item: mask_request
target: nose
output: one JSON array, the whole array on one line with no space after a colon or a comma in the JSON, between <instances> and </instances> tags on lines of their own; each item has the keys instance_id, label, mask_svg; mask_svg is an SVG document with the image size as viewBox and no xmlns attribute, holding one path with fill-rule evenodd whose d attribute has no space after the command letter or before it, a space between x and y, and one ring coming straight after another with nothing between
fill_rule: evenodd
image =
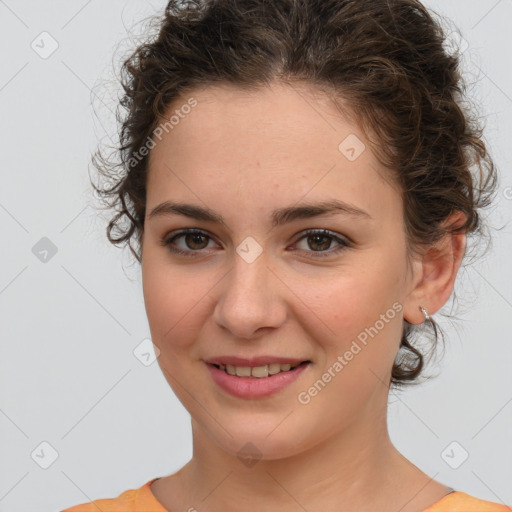
<instances>
[{"instance_id":1,"label":"nose","mask_svg":"<svg viewBox=\"0 0 512 512\"><path fill-rule=\"evenodd\" d=\"M284 294L286 287L278 277L276 271L270 268L264 252L254 261L249 263L237 254L235 255L232 269L219 284L217 301L214 311L214 319L220 327L229 331L234 337L242 339L252 339L264 334L269 330L278 328L285 322L287 313Z\"/></svg>"}]
</instances>

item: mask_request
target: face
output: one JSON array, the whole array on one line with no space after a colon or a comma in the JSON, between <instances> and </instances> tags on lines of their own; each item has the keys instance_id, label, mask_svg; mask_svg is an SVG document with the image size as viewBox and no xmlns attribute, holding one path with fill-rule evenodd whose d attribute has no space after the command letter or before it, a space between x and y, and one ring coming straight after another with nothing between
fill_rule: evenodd
<instances>
[{"instance_id":1,"label":"face","mask_svg":"<svg viewBox=\"0 0 512 512\"><path fill-rule=\"evenodd\" d=\"M160 352L158 362L170 386L201 429L220 451L235 454L250 441L264 459L277 459L302 452L358 426L362 432L383 419L391 370L400 342L404 305L415 277L408 270L401 196L376 160L362 131L340 114L327 98L311 89L276 84L252 93L229 86L206 87L173 104L169 116L179 109L179 121L161 135L151 151L142 262L143 295L153 342ZM286 387L262 397L235 396L218 385L206 360L226 355L251 358L264 355L308 362ZM160 214L150 215L154 208L167 201L206 209L218 219L194 216L192 208L178 213L160 208ZM335 201L342 202L353 209L324 212L296 208ZM182 234L185 229L195 229L196 233ZM272 214L291 207L287 214Z\"/></svg>"}]
</instances>

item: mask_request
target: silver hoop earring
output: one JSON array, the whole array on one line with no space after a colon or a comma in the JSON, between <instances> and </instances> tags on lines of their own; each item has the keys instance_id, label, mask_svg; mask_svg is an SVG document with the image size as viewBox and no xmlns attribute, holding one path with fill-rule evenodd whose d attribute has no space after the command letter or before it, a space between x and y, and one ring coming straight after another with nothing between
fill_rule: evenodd
<instances>
[{"instance_id":1,"label":"silver hoop earring","mask_svg":"<svg viewBox=\"0 0 512 512\"><path fill-rule=\"evenodd\" d=\"M420 306L419 307L420 311L422 312L425 317L425 319L423 323L426 321L430 320L430 317L427 311L424 307Z\"/></svg>"}]
</instances>

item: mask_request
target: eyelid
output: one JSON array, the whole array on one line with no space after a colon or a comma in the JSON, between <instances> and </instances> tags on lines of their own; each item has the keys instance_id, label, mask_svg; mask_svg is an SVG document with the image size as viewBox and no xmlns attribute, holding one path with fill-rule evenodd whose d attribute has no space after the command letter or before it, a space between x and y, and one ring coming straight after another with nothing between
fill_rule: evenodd
<instances>
[{"instance_id":1,"label":"eyelid","mask_svg":"<svg viewBox=\"0 0 512 512\"><path fill-rule=\"evenodd\" d=\"M300 252L312 253L314 258L321 258L336 255L344 250L354 246L354 242L348 237L324 228L309 228L298 233L293 244L294 245L303 239L307 238L308 236L323 235L335 241L339 246L323 251L297 250ZM218 243L215 237L205 229L195 228L184 228L179 230L169 233L160 240L160 244L168 249L172 253L192 257L198 256L204 254L205 249L195 251L190 249L185 250L177 248L171 248L172 244L175 240L188 234L198 234Z\"/></svg>"},{"instance_id":2,"label":"eyelid","mask_svg":"<svg viewBox=\"0 0 512 512\"><path fill-rule=\"evenodd\" d=\"M294 245L310 236L325 236L335 241L338 245L325 251L314 251L308 250L304 251L299 249L300 251L315 255L312 258L317 259L326 258L336 256L347 249L354 247L354 243L347 237L336 233L330 230L323 228L310 228L299 233L297 238L294 243Z\"/></svg>"},{"instance_id":3,"label":"eyelid","mask_svg":"<svg viewBox=\"0 0 512 512\"><path fill-rule=\"evenodd\" d=\"M339 234L335 232L325 228L308 228L298 233L295 243L303 238L307 237L309 235L324 235L329 237L341 243L344 243L351 246L354 242L350 238L345 235Z\"/></svg>"},{"instance_id":4,"label":"eyelid","mask_svg":"<svg viewBox=\"0 0 512 512\"><path fill-rule=\"evenodd\" d=\"M173 231L172 231L163 236L160 240L160 244L164 246L170 245L170 243L181 236L185 236L189 234L198 234L204 236L221 245L223 245L216 241L216 237L206 230L198 228L185 228ZM191 252L195 252L199 253L200 251L188 251Z\"/></svg>"}]
</instances>

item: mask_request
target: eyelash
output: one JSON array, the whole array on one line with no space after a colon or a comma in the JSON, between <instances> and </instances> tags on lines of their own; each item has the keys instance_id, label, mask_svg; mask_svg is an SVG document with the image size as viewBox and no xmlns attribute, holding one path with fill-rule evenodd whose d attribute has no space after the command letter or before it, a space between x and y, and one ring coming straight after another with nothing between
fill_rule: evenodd
<instances>
[{"instance_id":1,"label":"eyelash","mask_svg":"<svg viewBox=\"0 0 512 512\"><path fill-rule=\"evenodd\" d=\"M314 258L320 258L327 257L340 252L348 248L352 247L352 243L335 235L334 233L324 229L310 229L305 231L301 237L297 239L296 243L309 236L322 235L332 239L340 244L337 248L324 251L305 251L315 254ZM212 240L212 237L205 232L198 229L191 228L182 230L170 237L164 237L160 242L162 246L167 247L170 252L188 257L196 257L196 253L202 252L204 250L190 250L186 251L172 246L173 242L177 239L188 234L198 234L203 236Z\"/></svg>"}]
</instances>

